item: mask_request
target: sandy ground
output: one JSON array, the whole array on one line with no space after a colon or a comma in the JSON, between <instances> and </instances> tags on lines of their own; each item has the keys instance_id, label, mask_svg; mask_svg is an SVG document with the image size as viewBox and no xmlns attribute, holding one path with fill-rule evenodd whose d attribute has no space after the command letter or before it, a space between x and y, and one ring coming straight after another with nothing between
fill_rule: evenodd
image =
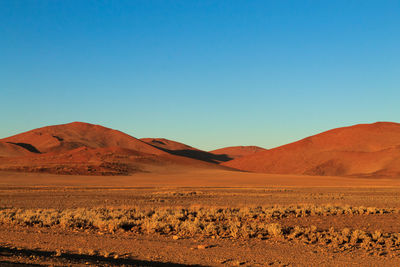
<instances>
[{"instance_id":1,"label":"sandy ground","mask_svg":"<svg viewBox=\"0 0 400 267\"><path fill-rule=\"evenodd\" d=\"M327 204L390 208L400 208L400 180L376 179L257 174L216 170L205 170L188 173L179 172L161 175L141 174L130 176L103 177L99 176L61 176L46 174L33 174L0 172L0 207L33 208L54 208L58 209L104 207L189 207L193 206L218 207L247 207L280 205L284 206L304 204L323 205ZM141 235L128 232L100 233L93 230L81 230L9 225L4 223L0 228L0 266L77 266L95 265L100 266L185 266L189 265L206 266L230 266L234 265L257 266L400 266L399 251L392 251L381 255L372 251L366 251L361 249L339 252L317 244L305 244L301 242L276 239L263 240L255 238L244 239L194 238L186 238L175 240L170 236L154 234ZM297 218L283 218L276 221L284 225L308 226L313 225L323 229L341 228L361 229L367 231L400 232L398 213L388 214L326 216L316 216ZM206 249L199 249L198 245L206 245Z\"/></svg>"},{"instance_id":2,"label":"sandy ground","mask_svg":"<svg viewBox=\"0 0 400 267\"><path fill-rule=\"evenodd\" d=\"M173 187L241 187L245 186L256 187L270 186L325 187L381 187L400 186L400 179L368 178L354 178L327 176L282 175L231 171L210 169L199 170L185 169L178 169L166 174L139 173L129 176L82 176L60 175L29 173L5 172L0 172L0 185L21 186L117 186L144 187L164 187L168 186Z\"/></svg>"},{"instance_id":3,"label":"sandy ground","mask_svg":"<svg viewBox=\"0 0 400 267\"><path fill-rule=\"evenodd\" d=\"M196 265L201 266L245 265L250 266L283 266L287 265L298 266L375 266L379 265L386 266L395 266L400 264L400 259L396 257L382 257L367 254L361 251L338 253L334 253L314 245L306 245L299 243L289 243L284 241L254 240L235 240L189 239L175 240L171 238L159 236L140 236L116 234L100 235L89 232L55 231L46 229L42 230L13 227L0 229L0 237L8 242L2 242L0 249L0 263L15 262L54 265L97 265L101 266L114 265L168 266L174 264L178 266ZM206 245L210 248L198 249L198 245ZM54 248L58 248L61 253L57 256ZM119 255L117 259L113 257Z\"/></svg>"}]
</instances>

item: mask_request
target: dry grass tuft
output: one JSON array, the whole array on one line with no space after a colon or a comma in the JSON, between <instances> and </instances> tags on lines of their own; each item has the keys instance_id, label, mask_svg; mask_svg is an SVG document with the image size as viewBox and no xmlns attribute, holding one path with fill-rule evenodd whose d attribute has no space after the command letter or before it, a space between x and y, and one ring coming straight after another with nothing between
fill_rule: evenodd
<instances>
[{"instance_id":1,"label":"dry grass tuft","mask_svg":"<svg viewBox=\"0 0 400 267\"><path fill-rule=\"evenodd\" d=\"M125 231L141 234L158 234L169 235L176 240L184 237L243 238L259 238L266 239L270 238L295 240L309 244L318 244L336 249L347 250L362 248L367 250L400 249L400 233L384 233L377 231L372 233L346 228L339 230L332 228L325 230L318 229L314 226L306 227L284 227L277 223L268 223L273 219L279 219L287 217L322 216L340 216L344 214L381 214L397 212L397 210L366 207L353 207L347 206L343 207L328 205L326 206L259 207L253 208L204 208L200 207L182 208L164 208L150 209L128 208L121 209L105 208L86 209L82 208L61 210L49 209L26 209L6 208L0 209L0 223L44 227L55 227L96 230L96 233ZM104 257L110 257L111 253L103 252ZM96 251L88 251L89 255L95 255Z\"/></svg>"}]
</instances>

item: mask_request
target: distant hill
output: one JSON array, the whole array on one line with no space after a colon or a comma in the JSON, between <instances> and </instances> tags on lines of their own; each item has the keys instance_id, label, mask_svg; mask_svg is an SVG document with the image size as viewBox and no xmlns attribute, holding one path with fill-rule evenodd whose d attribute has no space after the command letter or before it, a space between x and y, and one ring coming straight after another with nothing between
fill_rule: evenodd
<instances>
[{"instance_id":1,"label":"distant hill","mask_svg":"<svg viewBox=\"0 0 400 267\"><path fill-rule=\"evenodd\" d=\"M44 172L60 174L99 175L126 175L138 172L162 172L174 170L193 168L227 168L218 165L180 156L170 153L165 149L161 149L133 137L122 132L97 125L79 122L45 127L36 129L0 140L0 170L9 170L31 172Z\"/></svg>"},{"instance_id":2,"label":"distant hill","mask_svg":"<svg viewBox=\"0 0 400 267\"><path fill-rule=\"evenodd\" d=\"M400 124L387 122L379 122L371 124L363 124L335 129L306 138L299 141L261 152L235 159L223 164L226 166L248 171L269 173L288 174L325 175L372 177L400 177Z\"/></svg>"},{"instance_id":3,"label":"distant hill","mask_svg":"<svg viewBox=\"0 0 400 267\"><path fill-rule=\"evenodd\" d=\"M259 147L249 146L228 147L208 152L171 140L160 138L150 138L138 139L122 132L101 126L79 122L43 127L9 137L0 140L0 170L32 172L44 172L60 174L95 175L129 175L137 172L158 173L185 171L192 169L233 169L256 172L287 174L370 177L400 177L400 124L387 122L357 125L335 129L311 136L293 143L268 150Z\"/></svg>"},{"instance_id":4,"label":"distant hill","mask_svg":"<svg viewBox=\"0 0 400 267\"><path fill-rule=\"evenodd\" d=\"M208 152L219 155L225 155L231 159L234 159L239 158L245 156L251 155L258 152L264 151L268 150L257 146L231 146L210 151Z\"/></svg>"},{"instance_id":5,"label":"distant hill","mask_svg":"<svg viewBox=\"0 0 400 267\"><path fill-rule=\"evenodd\" d=\"M98 125L80 122L74 122L72 123L45 127L36 129L9 137L0 140L4 142L11 142L31 145L38 151L42 153L51 152L62 152L81 147L95 148L116 147L131 149L145 153L161 155L166 153L149 145L148 144L122 132Z\"/></svg>"}]
</instances>

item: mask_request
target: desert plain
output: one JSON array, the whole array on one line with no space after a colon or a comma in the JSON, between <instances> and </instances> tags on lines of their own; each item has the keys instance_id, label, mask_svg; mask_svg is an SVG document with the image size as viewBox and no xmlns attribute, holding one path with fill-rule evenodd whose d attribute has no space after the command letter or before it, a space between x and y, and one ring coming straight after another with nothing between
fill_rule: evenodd
<instances>
[{"instance_id":1,"label":"desert plain","mask_svg":"<svg viewBox=\"0 0 400 267\"><path fill-rule=\"evenodd\" d=\"M237 147L228 149L224 152L202 151L180 143L164 139L138 139L104 127L80 123L47 127L0 140L0 265L5 266L375 266L400 266L400 177L397 164L400 141L400 125L391 123L381 123L334 130L271 150L254 147Z\"/></svg>"}]
</instances>

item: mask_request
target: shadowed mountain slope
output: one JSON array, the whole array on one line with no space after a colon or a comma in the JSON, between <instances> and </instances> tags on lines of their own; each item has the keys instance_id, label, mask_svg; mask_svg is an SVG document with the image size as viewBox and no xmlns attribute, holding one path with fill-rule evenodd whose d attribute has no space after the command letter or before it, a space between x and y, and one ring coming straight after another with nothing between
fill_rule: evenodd
<instances>
[{"instance_id":1,"label":"shadowed mountain slope","mask_svg":"<svg viewBox=\"0 0 400 267\"><path fill-rule=\"evenodd\" d=\"M0 157L11 157L26 156L32 154L32 152L20 145L11 143L3 142L0 141Z\"/></svg>"},{"instance_id":2,"label":"shadowed mountain slope","mask_svg":"<svg viewBox=\"0 0 400 267\"><path fill-rule=\"evenodd\" d=\"M221 148L216 150L210 151L208 152L218 155L225 155L230 158L232 159L239 158L245 156L251 155L255 153L263 151L267 151L268 150L257 146L231 146L233 147L229 147Z\"/></svg>"},{"instance_id":3,"label":"shadowed mountain slope","mask_svg":"<svg viewBox=\"0 0 400 267\"><path fill-rule=\"evenodd\" d=\"M224 165L242 170L257 172L284 174L332 175L345 176L357 176L368 177L372 176L389 177L400 177L400 134L400 124L396 123L382 122L370 124L363 124L335 129L325 132L279 147L240 158L224 163Z\"/></svg>"},{"instance_id":4,"label":"shadowed mountain slope","mask_svg":"<svg viewBox=\"0 0 400 267\"><path fill-rule=\"evenodd\" d=\"M226 155L217 155L213 153L204 151L178 142L162 138L142 138L141 140L151 145L171 154L190 158L207 162L214 163L218 163L227 161L231 159Z\"/></svg>"}]
</instances>

